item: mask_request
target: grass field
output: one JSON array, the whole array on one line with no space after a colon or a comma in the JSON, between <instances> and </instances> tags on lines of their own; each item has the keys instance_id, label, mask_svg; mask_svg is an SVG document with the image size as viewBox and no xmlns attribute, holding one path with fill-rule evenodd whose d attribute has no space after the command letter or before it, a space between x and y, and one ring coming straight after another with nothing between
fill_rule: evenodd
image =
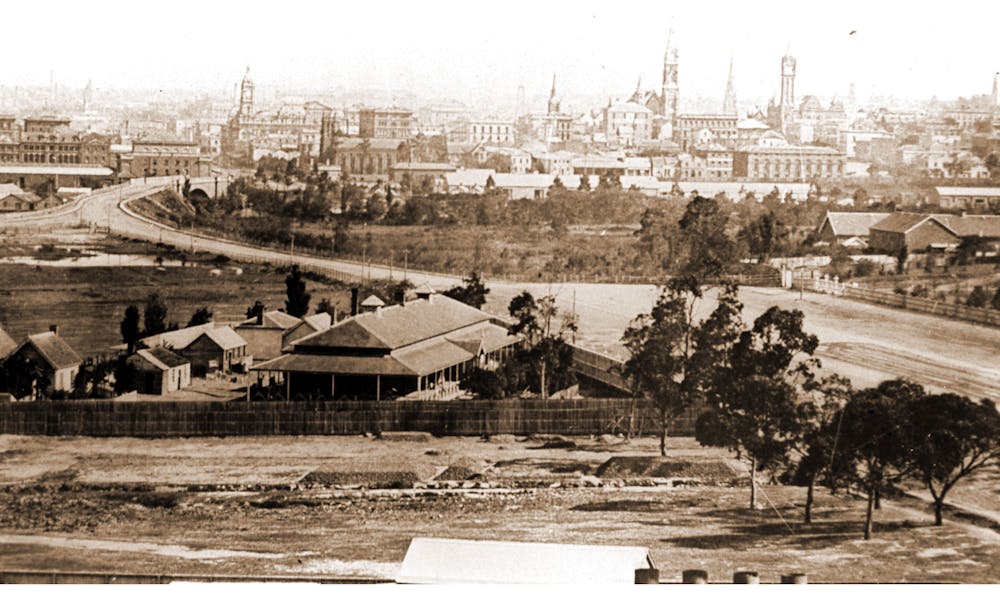
<instances>
[{"instance_id":1,"label":"grass field","mask_svg":"<svg viewBox=\"0 0 1000 600\"><path fill-rule=\"evenodd\" d=\"M812 582L1000 582L1000 533L947 515L945 526L934 528L927 505L904 497L886 500L876 517L875 540L862 541L863 500L818 493L814 525L800 524L804 489L765 485L767 508L749 511L746 486L609 487L566 487L565 483L593 475L600 464L612 456L655 454L655 440L638 440L627 446L613 440L577 439L575 449L538 449L540 443L503 438L488 442L459 438L382 442L359 437L174 440L0 438L0 569L51 569L145 573L298 574L393 576L412 536L648 546L664 580L678 580L683 569L704 568L714 581L727 581L737 569L758 570L766 583L787 572L806 572ZM479 474L475 488L370 490L319 488L295 489L295 483L317 469L379 473L408 469L426 480L450 466ZM670 456L697 464L703 461L737 463L719 451L699 448L691 439L671 439ZM508 484L529 477L535 485L520 490Z\"/></svg>"}]
</instances>

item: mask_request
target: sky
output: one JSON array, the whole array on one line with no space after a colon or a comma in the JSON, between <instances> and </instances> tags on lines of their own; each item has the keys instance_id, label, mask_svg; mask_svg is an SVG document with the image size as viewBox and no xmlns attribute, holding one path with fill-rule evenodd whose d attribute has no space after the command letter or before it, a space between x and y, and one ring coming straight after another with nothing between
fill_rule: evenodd
<instances>
[{"instance_id":1,"label":"sky","mask_svg":"<svg viewBox=\"0 0 1000 600\"><path fill-rule=\"evenodd\" d=\"M723 97L730 57L734 60L736 88L741 101L767 98L778 93L780 59L788 47L798 60L797 94L845 95L853 81L860 100L874 94L910 99L947 98L990 93L993 74L1000 70L1000 44L995 36L1000 3L955 0L932 2L831 1L636 2L631 0L556 2L513 0L486 2L439 0L351 2L284 0L231 2L179 0L152 2L34 0L4 4L5 56L0 63L0 85L46 85L52 72L57 83L82 87L91 78L95 87L230 90L248 65L261 88L410 90L421 96L460 99L491 94L513 96L522 84L529 98L547 93L556 72L560 94L621 98L633 91L640 76L645 87L659 89L667 32L673 26L679 51L681 95Z\"/></svg>"}]
</instances>

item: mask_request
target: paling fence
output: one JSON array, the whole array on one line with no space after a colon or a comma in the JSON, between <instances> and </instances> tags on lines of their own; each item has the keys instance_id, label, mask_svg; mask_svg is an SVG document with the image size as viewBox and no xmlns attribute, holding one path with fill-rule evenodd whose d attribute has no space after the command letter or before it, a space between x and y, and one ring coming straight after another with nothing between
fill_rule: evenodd
<instances>
[{"instance_id":1,"label":"paling fence","mask_svg":"<svg viewBox=\"0 0 1000 600\"><path fill-rule=\"evenodd\" d=\"M126 402L100 401L20 402L0 404L0 433L19 435L161 437L303 435L351 435L397 431L426 431L437 435L534 434L586 435L627 432L633 403L629 398L549 400L511 398L500 400L422 401L216 402ZM638 403L632 432L637 435L658 435L658 414L653 405ZM692 435L697 411L692 410L673 425L670 435Z\"/></svg>"},{"instance_id":2,"label":"paling fence","mask_svg":"<svg viewBox=\"0 0 1000 600\"><path fill-rule=\"evenodd\" d=\"M956 319L989 326L1000 327L1000 311L987 308L979 308L927 298L917 297L887 291L871 289L841 282L836 278L825 277L795 281L796 288L801 283L805 289L902 309Z\"/></svg>"}]
</instances>

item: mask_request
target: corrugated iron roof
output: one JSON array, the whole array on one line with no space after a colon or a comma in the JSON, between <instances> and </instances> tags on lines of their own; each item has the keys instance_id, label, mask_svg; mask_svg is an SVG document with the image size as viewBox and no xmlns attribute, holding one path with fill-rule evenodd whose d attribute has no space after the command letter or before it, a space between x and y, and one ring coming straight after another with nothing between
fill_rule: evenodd
<instances>
[{"instance_id":1,"label":"corrugated iron roof","mask_svg":"<svg viewBox=\"0 0 1000 600\"><path fill-rule=\"evenodd\" d=\"M279 310L272 310L264 313L262 317L262 324L258 326L256 317L252 317L240 323L237 327L237 329L245 327L275 328L285 330L291 329L300 323L302 320Z\"/></svg>"},{"instance_id":2,"label":"corrugated iron roof","mask_svg":"<svg viewBox=\"0 0 1000 600\"><path fill-rule=\"evenodd\" d=\"M389 355L383 356L351 356L300 354L288 354L254 366L250 370L259 371L272 371L364 375L390 375L413 376L419 375Z\"/></svg>"},{"instance_id":3,"label":"corrugated iron roof","mask_svg":"<svg viewBox=\"0 0 1000 600\"><path fill-rule=\"evenodd\" d=\"M897 212L891 214L871 227L871 230L899 233L906 233L927 220L932 220L953 233L957 233L952 230L948 224L942 221L934 215L915 213Z\"/></svg>"},{"instance_id":4,"label":"corrugated iron roof","mask_svg":"<svg viewBox=\"0 0 1000 600\"><path fill-rule=\"evenodd\" d=\"M935 215L936 219L944 223L954 231L961 237L973 237L1000 238L1000 216L996 215L966 215L962 216L950 215Z\"/></svg>"},{"instance_id":5,"label":"corrugated iron roof","mask_svg":"<svg viewBox=\"0 0 1000 600\"><path fill-rule=\"evenodd\" d=\"M445 339L441 338L432 342L409 347L393 352L391 356L400 363L421 376L431 374L444 369L473 359L476 355Z\"/></svg>"}]
</instances>

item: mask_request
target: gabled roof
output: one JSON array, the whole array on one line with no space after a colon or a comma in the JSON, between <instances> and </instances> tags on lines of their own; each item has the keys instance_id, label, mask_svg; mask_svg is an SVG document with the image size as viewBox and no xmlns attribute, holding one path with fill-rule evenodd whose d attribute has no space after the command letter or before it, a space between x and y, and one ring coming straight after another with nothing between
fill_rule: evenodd
<instances>
[{"instance_id":1,"label":"gabled roof","mask_svg":"<svg viewBox=\"0 0 1000 600\"><path fill-rule=\"evenodd\" d=\"M14 184L0 183L0 199L10 195L21 194L25 192L18 186Z\"/></svg>"},{"instance_id":2,"label":"gabled roof","mask_svg":"<svg viewBox=\"0 0 1000 600\"><path fill-rule=\"evenodd\" d=\"M332 318L329 313L323 312L303 317L302 321L315 331L321 331L329 328L332 323Z\"/></svg>"},{"instance_id":3,"label":"gabled roof","mask_svg":"<svg viewBox=\"0 0 1000 600\"><path fill-rule=\"evenodd\" d=\"M20 345L18 349L28 344L32 345L53 369L57 370L79 365L82 361L79 356L63 339L53 332L45 332L39 334L31 335Z\"/></svg>"},{"instance_id":4,"label":"gabled roof","mask_svg":"<svg viewBox=\"0 0 1000 600\"><path fill-rule=\"evenodd\" d=\"M140 343L146 347L167 346L175 350L180 350L185 348L199 337L205 332L216 327L215 322L210 322L201 325L193 326L173 331L166 332L141 339Z\"/></svg>"},{"instance_id":5,"label":"gabled roof","mask_svg":"<svg viewBox=\"0 0 1000 600\"><path fill-rule=\"evenodd\" d=\"M258 326L256 317L252 317L240 323L237 327L237 329L245 327L275 328L285 330L291 329L300 323L302 320L279 310L266 311L262 316L262 324Z\"/></svg>"},{"instance_id":6,"label":"gabled roof","mask_svg":"<svg viewBox=\"0 0 1000 600\"><path fill-rule=\"evenodd\" d=\"M220 348L226 350L242 347L247 345L246 341L241 337L229 326L225 326L207 330L200 336L196 340L203 336L208 338Z\"/></svg>"},{"instance_id":7,"label":"gabled roof","mask_svg":"<svg viewBox=\"0 0 1000 600\"><path fill-rule=\"evenodd\" d=\"M536 584L633 584L636 569L654 568L648 549L643 547L563 544L424 538L412 539L396 579L397 583L477 583L500 584L523 583Z\"/></svg>"},{"instance_id":8,"label":"gabled roof","mask_svg":"<svg viewBox=\"0 0 1000 600\"><path fill-rule=\"evenodd\" d=\"M171 368L178 367L189 363L189 361L178 355L163 347L154 347L156 348L138 350L136 354L148 363L161 370L167 370Z\"/></svg>"},{"instance_id":9,"label":"gabled roof","mask_svg":"<svg viewBox=\"0 0 1000 600\"><path fill-rule=\"evenodd\" d=\"M0 360L4 359L16 349L19 345L0 327Z\"/></svg>"},{"instance_id":10,"label":"gabled roof","mask_svg":"<svg viewBox=\"0 0 1000 600\"><path fill-rule=\"evenodd\" d=\"M933 221L953 234L958 235L948 224L942 221L934 215L915 213L896 212L891 214L871 227L872 230L905 234L927 221Z\"/></svg>"},{"instance_id":11,"label":"gabled roof","mask_svg":"<svg viewBox=\"0 0 1000 600\"><path fill-rule=\"evenodd\" d=\"M420 341L447 334L475 324L490 321L492 315L442 295L435 295L430 298L410 301L405 304L385 307L378 312L363 313L340 322L328 329L297 341L294 345L298 348L340 347L397 349Z\"/></svg>"},{"instance_id":12,"label":"gabled roof","mask_svg":"<svg viewBox=\"0 0 1000 600\"><path fill-rule=\"evenodd\" d=\"M966 215L962 216L948 215L934 215L937 220L944 223L961 237L971 237L1000 238L1000 215Z\"/></svg>"},{"instance_id":13,"label":"gabled roof","mask_svg":"<svg viewBox=\"0 0 1000 600\"><path fill-rule=\"evenodd\" d=\"M864 212L835 212L829 211L826 215L819 228L822 229L828 222L835 236L857 236L864 237L869 235L869 229L892 213Z\"/></svg>"}]
</instances>

